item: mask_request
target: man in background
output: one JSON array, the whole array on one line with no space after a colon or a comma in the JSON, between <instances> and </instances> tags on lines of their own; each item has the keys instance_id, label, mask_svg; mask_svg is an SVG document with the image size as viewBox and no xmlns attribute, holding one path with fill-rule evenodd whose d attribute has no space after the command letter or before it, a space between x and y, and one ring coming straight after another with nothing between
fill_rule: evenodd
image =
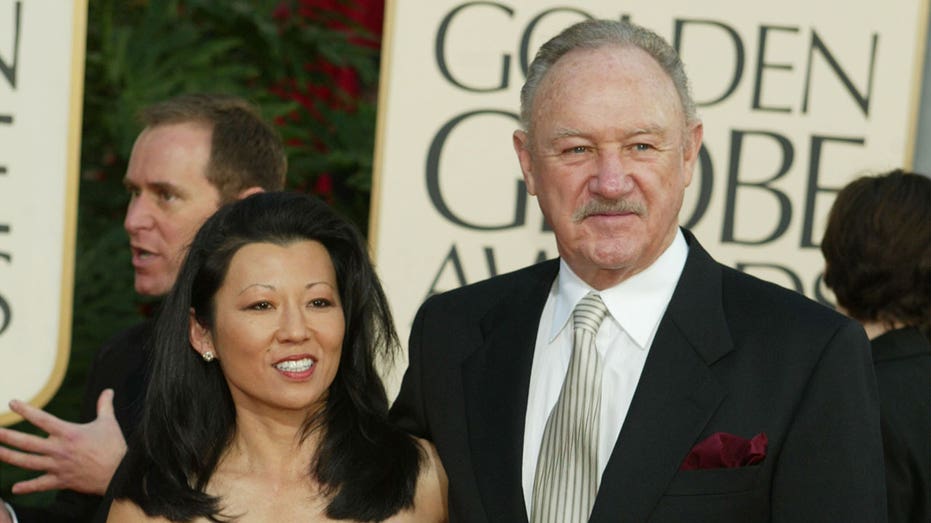
<instances>
[{"instance_id":1,"label":"man in background","mask_svg":"<svg viewBox=\"0 0 931 523\"><path fill-rule=\"evenodd\" d=\"M124 182L130 197L124 223L130 241L135 291L144 296L163 297L172 287L191 239L203 222L223 204L257 192L283 190L287 165L284 147L278 134L247 101L227 95L192 94L180 96L148 107L141 113L143 128L132 149ZM70 423L20 401L11 402L11 409L48 434L45 438L0 427L0 460L15 466L45 472L39 477L13 485L14 494L61 490L48 510L0 504L0 522L39 523L88 521L95 512L140 417L147 380L146 345L152 333L152 320L146 320L115 335L98 351L91 368L82 407L81 424Z\"/></svg>"},{"instance_id":2,"label":"man in background","mask_svg":"<svg viewBox=\"0 0 931 523\"><path fill-rule=\"evenodd\" d=\"M409 366L391 415L404 429L434 442L448 475L450 522L564 523L881 522L886 518L877 394L866 337L858 323L795 293L714 262L692 234L678 226L678 215L699 154L703 133L680 58L669 44L651 31L622 21L592 20L574 25L543 45L529 68L521 96L521 127L512 141L527 186L554 232L560 258L429 298L419 310L410 333Z\"/></svg>"}]
</instances>

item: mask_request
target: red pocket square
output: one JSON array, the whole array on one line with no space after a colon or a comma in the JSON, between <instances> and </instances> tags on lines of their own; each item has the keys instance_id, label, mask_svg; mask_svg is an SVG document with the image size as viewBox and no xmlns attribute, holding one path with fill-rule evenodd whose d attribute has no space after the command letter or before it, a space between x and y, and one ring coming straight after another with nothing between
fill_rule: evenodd
<instances>
[{"instance_id":1,"label":"red pocket square","mask_svg":"<svg viewBox=\"0 0 931 523\"><path fill-rule=\"evenodd\" d=\"M722 432L717 432L695 445L681 465L680 470L688 470L743 467L761 462L765 457L768 440L766 434L761 432L749 440L730 434Z\"/></svg>"}]
</instances>

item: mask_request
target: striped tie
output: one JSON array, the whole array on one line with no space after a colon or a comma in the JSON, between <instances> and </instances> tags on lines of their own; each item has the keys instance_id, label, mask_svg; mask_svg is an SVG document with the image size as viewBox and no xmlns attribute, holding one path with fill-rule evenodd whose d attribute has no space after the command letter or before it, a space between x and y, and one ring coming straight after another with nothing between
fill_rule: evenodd
<instances>
[{"instance_id":1,"label":"striped tie","mask_svg":"<svg viewBox=\"0 0 931 523\"><path fill-rule=\"evenodd\" d=\"M573 348L568 370L557 401L546 423L534 480L531 523L584 523L588 520L597 492L598 461L597 450L602 378L601 360L594 342L599 327L606 314L606 308L599 295L591 292L579 302L573 313Z\"/></svg>"}]
</instances>

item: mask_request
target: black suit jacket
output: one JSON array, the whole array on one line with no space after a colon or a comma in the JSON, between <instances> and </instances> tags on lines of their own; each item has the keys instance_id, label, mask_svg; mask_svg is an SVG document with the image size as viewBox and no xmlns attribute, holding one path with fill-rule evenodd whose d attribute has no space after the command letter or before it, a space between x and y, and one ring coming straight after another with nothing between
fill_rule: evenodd
<instances>
[{"instance_id":1,"label":"black suit jacket","mask_svg":"<svg viewBox=\"0 0 931 523\"><path fill-rule=\"evenodd\" d=\"M868 342L860 325L800 295L720 265L686 232L690 255L657 332L627 416L603 476L590 521L594 522L874 522L886 520L878 402ZM405 429L434 442L448 474L451 522L527 522L521 483L522 444L531 365L540 314L559 267L554 260L429 298L418 312L410 335L408 369L391 414ZM680 471L680 465L692 447L716 431L748 438L765 431L770 443L763 462L744 468Z\"/></svg>"},{"instance_id":2,"label":"black suit jacket","mask_svg":"<svg viewBox=\"0 0 931 523\"><path fill-rule=\"evenodd\" d=\"M905 328L888 332L872 340L873 358L881 403L881 420L885 454L889 515L889 523L931 523L931 344L917 328Z\"/></svg>"},{"instance_id":3,"label":"black suit jacket","mask_svg":"<svg viewBox=\"0 0 931 523\"><path fill-rule=\"evenodd\" d=\"M147 378L147 357L148 351L144 350L152 335L152 321L146 320L117 333L99 349L92 363L82 403L80 423L86 423L96 419L96 406L100 393L107 388L114 389L114 412L124 436L128 440L140 421ZM64 490L57 494L54 501L47 507L29 507L11 502L20 523L89 523L103 500L101 496Z\"/></svg>"}]
</instances>

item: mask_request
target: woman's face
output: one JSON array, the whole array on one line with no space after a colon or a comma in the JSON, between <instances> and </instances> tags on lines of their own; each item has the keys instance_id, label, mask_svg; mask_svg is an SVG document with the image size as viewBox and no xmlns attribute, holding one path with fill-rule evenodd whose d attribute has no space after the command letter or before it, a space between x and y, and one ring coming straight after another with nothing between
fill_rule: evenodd
<instances>
[{"instance_id":1,"label":"woman's face","mask_svg":"<svg viewBox=\"0 0 931 523\"><path fill-rule=\"evenodd\" d=\"M208 330L191 318L191 343L198 352L212 351L217 358L228 384L238 412L262 412L271 409L304 411L321 407L339 366L345 323L335 272L329 253L321 243L307 240L294 242L284 246L270 243L253 243L240 248L232 258L225 279L214 297L214 326Z\"/></svg>"}]
</instances>

